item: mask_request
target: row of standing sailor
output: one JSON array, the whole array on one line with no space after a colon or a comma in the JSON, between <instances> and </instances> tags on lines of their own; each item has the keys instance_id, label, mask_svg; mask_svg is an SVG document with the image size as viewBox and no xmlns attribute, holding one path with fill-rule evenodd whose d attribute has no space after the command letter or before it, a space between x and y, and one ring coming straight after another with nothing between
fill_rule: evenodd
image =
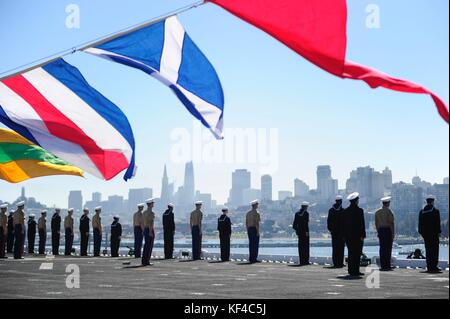
<instances>
[{"instance_id":1,"label":"row of standing sailor","mask_svg":"<svg viewBox=\"0 0 450 319\"><path fill-rule=\"evenodd\" d=\"M344 251L346 246L348 251L348 273L352 276L361 276L359 269L366 231L363 209L359 207L359 193L355 192L346 197L350 204L346 209L342 207L343 196L337 196L328 213L327 226L332 238L332 259L334 268L344 268ZM440 213L435 206L435 197L429 194L426 198L427 205L419 212L418 231L425 241L427 272L439 272L439 237L441 232ZM15 211L8 217L6 216L7 204L0 205L0 258L5 258L5 247L7 252L13 252L16 259L22 258L25 238L25 225L24 202L19 202ZM155 199L146 200L147 209L144 211L145 204L139 204L137 212L133 215L134 237L134 253L136 258L140 258L143 266L149 265L155 237L154 225L155 217L153 210ZM379 250L381 270L386 271L392 270L391 263L393 241L395 236L395 223L394 214L390 208L391 197L382 197L382 206L375 214L375 226L378 234L380 251ZM303 202L299 211L295 215L292 226L298 237L298 246L299 262L301 266L309 265L310 251L308 202ZM259 200L255 200L250 203L251 209L246 215L246 226L249 242L249 263L257 263L260 234L260 215L258 211ZM38 254L45 254L46 232L46 210L42 212L37 224L33 214L29 216L27 225L28 253L34 253L36 227L38 228L39 240ZM201 259L202 226L203 214L201 210L202 202L198 201L190 215L190 223L192 238L192 259L197 260ZM162 217L164 234L164 258L173 259L175 225L173 209L174 205L169 203ZM224 207L218 221L218 227L222 261L228 261L230 257L231 220L228 216L228 208ZM89 210L85 208L80 219L80 256L86 256L90 230ZM94 256L99 256L102 236L101 207L96 207L92 222L94 241ZM51 221L52 243L52 255L59 255L61 219L60 209L56 209ZM74 235L73 209L69 209L64 221L65 239L65 255L71 255ZM122 227L119 221L119 217L115 216L111 228L111 255L117 258L122 234ZM143 252L141 253L143 239L145 242Z\"/></svg>"},{"instance_id":2,"label":"row of standing sailor","mask_svg":"<svg viewBox=\"0 0 450 319\"><path fill-rule=\"evenodd\" d=\"M7 217L6 213L8 206L7 204L0 205L0 258L6 258L5 253L5 248L7 253L13 253L15 259L22 259L25 236L28 240L28 254L35 254L35 249L36 227L39 238L38 247L38 254L44 255L47 237L47 211L43 210L40 217L36 223L34 214L29 215L29 219L25 228L25 213L24 215L25 202L17 202L17 209ZM89 239L90 226L89 209L85 208L80 219L80 256L87 256L87 250ZM60 214L61 210L57 207L51 219L51 232L52 254L59 255L61 224L62 220ZM74 228L73 209L70 208L67 215L64 220L65 244L64 255L70 256L73 250ZM92 225L94 237L94 256L100 256L100 251L102 235L101 212L101 207L95 207L95 214L92 219ZM111 226L111 250L113 254L118 256L118 251L122 234L122 229L118 216L114 216L114 220Z\"/></svg>"}]
</instances>

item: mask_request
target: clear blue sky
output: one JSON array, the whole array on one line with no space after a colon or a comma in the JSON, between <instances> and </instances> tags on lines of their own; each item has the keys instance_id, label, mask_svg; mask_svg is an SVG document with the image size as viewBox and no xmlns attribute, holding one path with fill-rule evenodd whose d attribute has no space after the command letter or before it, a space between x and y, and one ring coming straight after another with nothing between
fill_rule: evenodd
<instances>
[{"instance_id":1,"label":"clear blue sky","mask_svg":"<svg viewBox=\"0 0 450 319\"><path fill-rule=\"evenodd\" d=\"M299 177L315 188L315 170L317 165L330 164L342 189L351 170L358 166L370 165L381 171L387 165L393 170L394 180L410 180L417 170L421 177L432 182L442 182L442 178L449 175L449 127L438 115L429 97L404 94L383 90L371 90L364 83L336 78L322 71L262 32L236 18L211 3L179 16L181 21L190 35L214 65L222 82L226 98L225 127L279 128L279 170L273 174L274 190L292 190L294 177ZM66 206L69 189L81 189L85 198L90 197L92 191L99 190L105 195L117 194L126 195L130 187L152 187L159 196L163 165L167 162L170 179L182 183L184 165L170 162L170 150L174 145L169 136L174 128L192 128L192 117L166 87L141 72L81 53L65 58L68 62L78 67L92 85L114 102L127 114L134 130L137 143L138 176L126 184L121 175L111 182L105 182L88 175L86 179L71 177L47 177L15 185L0 183L0 199L13 201L19 193L21 186L26 186L29 196L34 196L48 204ZM348 30L348 58L380 69L393 75L422 83L449 102L449 2L442 0L348 0L349 13ZM0 0L0 72L121 29L191 3L192 0L151 1L141 0L116 1L98 0L53 1ZM231 183L231 171L238 167L247 167L253 170L253 187L259 187L259 170L256 165L238 164L195 165L197 190L211 193L221 202L226 200ZM80 6L81 29L66 29L66 6L72 2ZM366 6L371 3L377 4L381 11L381 29L366 28Z\"/></svg>"}]
</instances>

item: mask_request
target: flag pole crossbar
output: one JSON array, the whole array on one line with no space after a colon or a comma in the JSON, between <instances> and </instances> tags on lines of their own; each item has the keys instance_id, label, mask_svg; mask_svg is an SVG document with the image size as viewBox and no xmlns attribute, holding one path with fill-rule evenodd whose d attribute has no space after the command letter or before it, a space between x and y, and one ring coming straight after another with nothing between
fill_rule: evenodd
<instances>
[{"instance_id":1,"label":"flag pole crossbar","mask_svg":"<svg viewBox=\"0 0 450 319\"><path fill-rule=\"evenodd\" d=\"M206 3L206 0L201 0L170 12L155 18L143 22L121 30L82 44L73 47L34 61L11 69L0 73L0 82L6 79L32 70L46 65L59 59L74 53L84 50L88 48L95 47L118 38L162 21L172 16L181 14L198 7Z\"/></svg>"}]
</instances>

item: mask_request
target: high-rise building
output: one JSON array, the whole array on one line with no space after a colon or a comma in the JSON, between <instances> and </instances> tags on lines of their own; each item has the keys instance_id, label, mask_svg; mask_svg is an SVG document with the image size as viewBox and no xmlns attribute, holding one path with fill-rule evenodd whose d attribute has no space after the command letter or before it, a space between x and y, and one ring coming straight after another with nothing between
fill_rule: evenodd
<instances>
[{"instance_id":1,"label":"high-rise building","mask_svg":"<svg viewBox=\"0 0 450 319\"><path fill-rule=\"evenodd\" d=\"M74 212L81 212L83 207L82 208L83 204L82 192L79 190L75 190L77 191L71 191L69 192L68 203L68 208L72 208L76 211Z\"/></svg>"},{"instance_id":2,"label":"high-rise building","mask_svg":"<svg viewBox=\"0 0 450 319\"><path fill-rule=\"evenodd\" d=\"M102 205L102 194L99 192L96 192L92 193L92 198L90 201L86 201L85 205L84 206L92 211L96 207Z\"/></svg>"},{"instance_id":3,"label":"high-rise building","mask_svg":"<svg viewBox=\"0 0 450 319\"><path fill-rule=\"evenodd\" d=\"M377 172L369 166L364 167L359 167L355 170L350 173L350 177L347 181L346 185L346 189L347 193L355 192L355 191L359 192L362 202L370 202L377 201L384 195L387 190L385 187L386 183L385 175L383 173Z\"/></svg>"},{"instance_id":4,"label":"high-rise building","mask_svg":"<svg viewBox=\"0 0 450 319\"><path fill-rule=\"evenodd\" d=\"M28 208L28 201L25 194L25 187L21 187L21 193L19 197L15 200L14 204L20 201L25 201Z\"/></svg>"},{"instance_id":5,"label":"high-rise building","mask_svg":"<svg viewBox=\"0 0 450 319\"><path fill-rule=\"evenodd\" d=\"M384 187L386 190L390 190L392 187L393 180L392 177L392 171L387 167L383 170L382 175L383 175Z\"/></svg>"},{"instance_id":6,"label":"high-rise building","mask_svg":"<svg viewBox=\"0 0 450 319\"><path fill-rule=\"evenodd\" d=\"M113 215L118 214L122 214L124 211L124 200L123 196L114 195L110 196L109 196L107 201L106 204L107 207L105 209L108 213ZM128 214L129 216L130 212L127 212Z\"/></svg>"},{"instance_id":7,"label":"high-rise building","mask_svg":"<svg viewBox=\"0 0 450 319\"><path fill-rule=\"evenodd\" d=\"M272 177L269 175L265 175L261 176L261 200L272 200Z\"/></svg>"},{"instance_id":8,"label":"high-rise building","mask_svg":"<svg viewBox=\"0 0 450 319\"><path fill-rule=\"evenodd\" d=\"M332 178L331 173L331 167L328 165L321 165L317 167L316 176L317 174L317 191L320 199L327 200L335 196L338 192L338 181Z\"/></svg>"},{"instance_id":9,"label":"high-rise building","mask_svg":"<svg viewBox=\"0 0 450 319\"><path fill-rule=\"evenodd\" d=\"M168 192L170 195L169 199L171 199L168 201L174 201L174 183L170 183L168 186Z\"/></svg>"},{"instance_id":10,"label":"high-rise building","mask_svg":"<svg viewBox=\"0 0 450 319\"><path fill-rule=\"evenodd\" d=\"M182 205L192 205L194 201L195 195L194 171L193 166L193 162L188 162L185 166L185 172L183 188L182 199Z\"/></svg>"},{"instance_id":11,"label":"high-rise building","mask_svg":"<svg viewBox=\"0 0 450 319\"><path fill-rule=\"evenodd\" d=\"M177 206L181 206L185 204L183 203L184 197L184 191L183 186L179 186L177 190L174 195L174 200Z\"/></svg>"},{"instance_id":12,"label":"high-rise building","mask_svg":"<svg viewBox=\"0 0 450 319\"><path fill-rule=\"evenodd\" d=\"M200 193L200 191L196 191L195 197L195 201L201 201L203 202L202 207L203 211L207 213L211 212L212 204L212 195L208 193Z\"/></svg>"},{"instance_id":13,"label":"high-rise building","mask_svg":"<svg viewBox=\"0 0 450 319\"><path fill-rule=\"evenodd\" d=\"M352 192L357 191L359 192L360 196L365 198L372 197L372 174L374 169L369 166L365 167L359 167L354 171L350 174L350 180L347 186L347 191L348 193ZM352 187L348 186L352 184Z\"/></svg>"},{"instance_id":14,"label":"high-rise building","mask_svg":"<svg viewBox=\"0 0 450 319\"><path fill-rule=\"evenodd\" d=\"M449 185L449 177L445 177L443 180L443 184L448 185Z\"/></svg>"},{"instance_id":15,"label":"high-rise building","mask_svg":"<svg viewBox=\"0 0 450 319\"><path fill-rule=\"evenodd\" d=\"M257 189L247 188L242 191L242 205L249 205L250 202L256 199L260 199L262 194L261 191L262 190Z\"/></svg>"},{"instance_id":16,"label":"high-rise building","mask_svg":"<svg viewBox=\"0 0 450 319\"><path fill-rule=\"evenodd\" d=\"M400 216L405 214L412 213L418 213L422 207L424 203L424 190L420 187L402 182L392 184L391 198L392 197L391 203L391 207L395 213L395 214Z\"/></svg>"},{"instance_id":17,"label":"high-rise building","mask_svg":"<svg viewBox=\"0 0 450 319\"><path fill-rule=\"evenodd\" d=\"M243 196L243 190L251 188L251 173L245 169L236 169L232 174L232 187L230 191L230 196L228 201L228 205L235 207L241 206L245 204Z\"/></svg>"},{"instance_id":18,"label":"high-rise building","mask_svg":"<svg viewBox=\"0 0 450 319\"><path fill-rule=\"evenodd\" d=\"M278 200L282 201L283 200L284 200L289 197L292 197L292 192L290 191L278 191Z\"/></svg>"},{"instance_id":19,"label":"high-rise building","mask_svg":"<svg viewBox=\"0 0 450 319\"><path fill-rule=\"evenodd\" d=\"M372 182L372 195L375 200L380 198L384 196L385 192L385 190L388 190L385 186L385 178L383 174L379 172L375 172L373 173ZM389 190L392 188L392 184L390 189L389 187Z\"/></svg>"},{"instance_id":20,"label":"high-rise building","mask_svg":"<svg viewBox=\"0 0 450 319\"><path fill-rule=\"evenodd\" d=\"M160 201L163 206L172 201L173 193L173 185L169 183L166 165L164 165L164 169L162 181L161 192Z\"/></svg>"},{"instance_id":21,"label":"high-rise building","mask_svg":"<svg viewBox=\"0 0 450 319\"><path fill-rule=\"evenodd\" d=\"M432 187L427 190L428 193L433 195L437 198L435 202L441 213L441 219L444 220L448 218L449 208L449 188L448 184L434 184Z\"/></svg>"},{"instance_id":22,"label":"high-rise building","mask_svg":"<svg viewBox=\"0 0 450 319\"><path fill-rule=\"evenodd\" d=\"M102 194L99 192L95 192L93 193L92 194L92 201L94 202L98 202L99 204L102 200Z\"/></svg>"},{"instance_id":23,"label":"high-rise building","mask_svg":"<svg viewBox=\"0 0 450 319\"><path fill-rule=\"evenodd\" d=\"M310 189L308 185L300 179L296 178L294 181L294 196L301 197L307 196L309 192Z\"/></svg>"},{"instance_id":24,"label":"high-rise building","mask_svg":"<svg viewBox=\"0 0 450 319\"><path fill-rule=\"evenodd\" d=\"M358 178L356 170L354 170L350 172L350 176L346 181L346 192L349 194L357 191L358 189Z\"/></svg>"},{"instance_id":25,"label":"high-rise building","mask_svg":"<svg viewBox=\"0 0 450 319\"><path fill-rule=\"evenodd\" d=\"M418 176L414 176L412 179L412 184L416 186L416 187L420 187L425 190L433 186L432 185L432 184L423 180Z\"/></svg>"},{"instance_id":26,"label":"high-rise building","mask_svg":"<svg viewBox=\"0 0 450 319\"><path fill-rule=\"evenodd\" d=\"M128 198L128 211L131 212L135 211L137 209L137 205L144 202L149 198L153 197L153 190L150 188L140 188L138 189L129 189Z\"/></svg>"}]
</instances>

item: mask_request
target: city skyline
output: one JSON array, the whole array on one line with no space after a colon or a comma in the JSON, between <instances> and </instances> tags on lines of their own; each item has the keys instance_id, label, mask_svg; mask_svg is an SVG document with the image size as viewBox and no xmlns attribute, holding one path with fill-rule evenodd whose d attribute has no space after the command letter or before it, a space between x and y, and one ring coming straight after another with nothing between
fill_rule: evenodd
<instances>
[{"instance_id":1,"label":"city skyline","mask_svg":"<svg viewBox=\"0 0 450 319\"><path fill-rule=\"evenodd\" d=\"M448 225L449 186L447 177L443 179L444 184L432 184L416 176L411 179L411 183L399 182L392 183L390 177L392 172L386 167L381 174L370 167L366 166L357 168L351 172L346 184L350 187L357 185L365 189L360 197L360 207L364 209L367 220L366 226L369 230L374 228L374 212L380 208L380 188L384 194L389 193L392 198L391 207L396 217L397 229L402 236L417 236L417 212L424 207L425 199L428 194L433 194L436 199L436 205L440 209L442 221ZM295 193L288 191L278 191L278 200L261 199L259 210L264 221L262 225L266 236L271 237L276 234L280 236L289 236L289 227L293 213L299 208L302 202L306 200L310 202L309 212L314 216L311 226L311 232L318 235L327 233L326 223L327 213L334 200L334 194L330 194L330 198L324 199L322 194L316 189L311 189L305 193L306 185L296 178L294 182ZM118 214L125 225L130 225L137 204L145 201L149 196L153 196L153 190L149 188L129 189L128 198L117 195L103 196L102 192L94 191L84 204L92 211L97 206L102 206L102 214L107 220ZM196 191L194 200L203 200L202 210L205 215L205 228L209 232L214 232L217 215L221 212L222 205L217 205L217 201L212 199L212 195ZM25 201L27 215L34 213L39 216L41 209L52 210L57 207L51 207L31 196L26 196L26 190L22 187L20 195L14 202L10 203L12 209L18 201ZM193 208L193 202L187 205L176 201L185 199L182 186L180 196L174 193L176 218L183 226L184 232L188 231L189 213ZM237 207L230 207L230 212L237 223L238 229L242 230L244 217L249 208L249 202ZM243 184L236 183L237 189L241 191L243 201L249 201L262 194L260 190L251 188L243 189L239 187ZM61 207L64 215L67 208L76 208L70 204L79 205L83 203L82 194L76 190L70 192L68 197L69 207ZM164 211L166 204L156 197L154 210L158 215ZM328 167L324 168L327 172L322 176L320 165L318 177L328 177L332 174ZM244 170L237 171L245 180L251 172ZM267 188L268 175L261 179L261 186ZM338 190L340 195L345 195L355 189ZM166 168L164 168L163 184L169 180ZM81 209L77 208L75 212L75 218L81 214ZM186 165L186 171L192 171L190 165ZM294 196L299 192L304 194ZM349 203L344 201L345 207Z\"/></svg>"},{"instance_id":2,"label":"city skyline","mask_svg":"<svg viewBox=\"0 0 450 319\"><path fill-rule=\"evenodd\" d=\"M253 181L255 173L245 169L238 169L230 173L232 179L236 174L239 183L235 185L236 189L241 192L237 201L228 196L224 201L219 200L215 193L195 188L194 182L196 169L192 163L186 163L183 175L188 180L187 184L194 189L195 193L187 199L184 187L186 180L181 181L177 192L173 191L173 180L165 164L160 182L162 185L160 190L155 189L153 185L158 185L157 181L147 187L127 189L125 194L121 193L106 193L99 189L89 192L85 190L75 189L69 190L60 203L52 203L34 194L32 188L30 197L37 198L50 207L75 208L79 209L80 202L91 209L100 204L105 198L109 199L119 197L127 200L126 211L133 211L136 205L151 196L169 202L173 201L182 206L193 205L195 200L206 199L210 206L212 201L217 205L225 204L237 207L248 204L249 200L256 199L264 200L269 198L263 198L264 179L269 179L270 183L271 196L273 200L280 200L279 195L284 198L294 196L305 197L309 196L309 191L316 191L319 200L329 200L339 193L346 192L359 191L363 197L368 196L369 188L374 198L383 196L387 193L378 189L372 190L372 181L368 183L365 175L360 176L360 182L353 185L351 182L357 172L363 171L383 175L371 166L358 167L348 173L348 177L339 183L346 187L339 187L327 197L323 197L320 193L321 184L312 185L307 183L300 178L296 177L291 177L291 186L279 188L273 186L274 175L263 174L255 184ZM380 181L384 187L383 190L389 189L394 184L404 184L421 187L425 190L435 184L448 184L448 176L443 176L440 181L428 181L424 178L415 175L405 180L392 180L392 171L386 166L381 173L389 172L391 178L388 183L384 178ZM325 174L330 177L334 171L330 165L317 165L316 178L318 183L320 179L319 171L325 167L330 170ZM0 198L3 202L12 202L19 197L17 193L12 199ZM233 186L231 182L228 186L224 186L227 193L232 194ZM163 184L170 189L169 193L164 195L161 193ZM17 185L22 195L24 185ZM299 193L299 185L303 191ZM30 194L30 188L26 188L28 193Z\"/></svg>"},{"instance_id":3,"label":"city skyline","mask_svg":"<svg viewBox=\"0 0 450 319\"><path fill-rule=\"evenodd\" d=\"M417 235L416 225L418 212L424 207L427 194L434 194L443 221L448 224L449 186L447 177L443 178L443 184L433 184L417 176L412 177L410 182L393 182L392 172L387 166L380 172L369 166L358 167L350 172L345 184L346 189L337 189L337 180L332 178L333 172L329 165L319 165L316 170L317 188L313 190L305 183L297 178L293 179L293 190L272 189L272 177L266 174L260 177L260 190L250 183L252 172L246 169L238 169L231 173L232 180L229 200L226 204L235 221L241 221L236 224L242 231L244 217L249 208L250 201L260 199L260 211L263 221L262 226L266 236L289 236L289 224L293 214L306 199L310 204L308 210L313 217L310 230L317 235L327 233L326 220L330 206L334 203L336 195L344 196L355 191L360 192L359 206L364 209L367 220L366 227L373 230L374 212L380 208L380 197L388 195L392 198L391 204L397 224L396 229L400 234L410 236ZM125 225L130 225L138 204L153 196L155 200L154 212L158 215L166 210L167 198L174 199L176 219L186 227L190 219L190 212L194 207L194 199L203 201L202 210L204 214L205 230L214 231L217 216L223 207L213 196L213 194L195 190L195 168L190 161L185 166L185 180L175 193L165 164L161 181L162 191L159 197L150 187L129 189L127 198L119 195L104 196L100 191L93 192L90 198L83 203L82 191L74 190L69 192L68 207L61 206L64 213L67 208L75 208L75 216L81 215L81 204L93 211L96 206L102 206L102 214L107 220L118 214ZM50 210L54 208L36 198L26 196L25 188L22 187L20 195L15 201L8 203L13 205L20 201L25 201L27 214L39 214L41 209L46 208ZM185 189L194 189L194 198ZM274 193L278 193L277 199L269 199ZM344 206L348 206L348 201L344 200ZM184 227L185 233L189 229Z\"/></svg>"}]
</instances>

